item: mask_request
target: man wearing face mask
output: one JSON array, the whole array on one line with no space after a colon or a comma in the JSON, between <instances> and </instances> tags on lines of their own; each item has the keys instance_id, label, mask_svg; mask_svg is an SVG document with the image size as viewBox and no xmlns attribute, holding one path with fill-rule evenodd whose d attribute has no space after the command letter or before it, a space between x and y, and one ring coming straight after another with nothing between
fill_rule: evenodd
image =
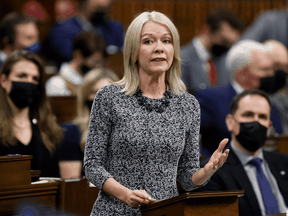
<instances>
[{"instance_id":1,"label":"man wearing face mask","mask_svg":"<svg viewBox=\"0 0 288 216\"><path fill-rule=\"evenodd\" d=\"M204 90L200 90L195 93L195 96L200 103L201 111L201 126L200 130L201 136L201 145L202 143L201 154L209 157L217 147L217 142L225 137L229 138L230 134L226 127L225 118L229 111L230 102L234 96L241 93L245 90L263 88L263 80L274 75L273 62L269 55L267 47L258 42L249 40L243 40L234 45L228 52L226 60L226 68L230 75L232 81L227 85L223 87L211 88L207 88ZM271 120L273 124L273 130L282 135L282 125L279 111L273 104L271 111Z\"/></svg>"},{"instance_id":2,"label":"man wearing face mask","mask_svg":"<svg viewBox=\"0 0 288 216\"><path fill-rule=\"evenodd\" d=\"M72 53L73 41L76 36L83 31L88 31L96 33L104 39L107 45L106 49L108 54L114 54L120 50L121 50L124 42L124 29L122 25L118 22L109 18L109 14L112 2L112 0L78 0L78 12L73 17L56 24L51 30L47 43L48 58L53 60L58 67L61 63L70 61L73 58Z\"/></svg>"},{"instance_id":3,"label":"man wearing face mask","mask_svg":"<svg viewBox=\"0 0 288 216\"><path fill-rule=\"evenodd\" d=\"M270 120L271 106L268 95L264 92L257 89L252 89L243 92L232 99L230 107L230 113L226 117L226 122L228 129L232 133L230 145L226 146L231 149L226 162L212 177L209 183L200 190L213 191L238 190L244 189L244 196L239 197L239 216L245 216L249 215L258 216L285 213L288 208L288 190L287 186L288 178L288 155L275 152L267 152L262 149L272 124ZM206 165L204 160L202 165Z\"/></svg>"},{"instance_id":4,"label":"man wearing face mask","mask_svg":"<svg viewBox=\"0 0 288 216\"><path fill-rule=\"evenodd\" d=\"M269 40L264 42L265 45L269 51L268 52L273 62L273 67L275 72L274 76L263 79L262 87L261 89L269 94L271 102L276 106L279 111L281 115L281 119L283 131L283 134L288 135L288 87L287 82L288 76L287 78L288 66L288 50L281 42L273 40Z\"/></svg>"},{"instance_id":5,"label":"man wearing face mask","mask_svg":"<svg viewBox=\"0 0 288 216\"><path fill-rule=\"evenodd\" d=\"M226 9L217 9L208 14L205 25L201 33L185 46L181 48L182 70L182 78L189 92L193 93L198 90L208 87L213 87L224 86L228 84L230 80L226 73L226 70L223 70L223 61L220 57L229 50L229 49L238 39L244 27L244 23L239 16L238 16L233 12Z\"/></svg>"},{"instance_id":6,"label":"man wearing face mask","mask_svg":"<svg viewBox=\"0 0 288 216\"><path fill-rule=\"evenodd\" d=\"M82 84L84 75L92 69L95 68L103 67L107 56L105 49L106 45L104 40L96 34L92 32L83 32L76 37L73 44L73 58L70 62L66 62L62 63L59 72L59 74L52 77L46 82L46 89L47 95L52 96L61 96L76 95L77 91L79 85Z\"/></svg>"},{"instance_id":7,"label":"man wearing face mask","mask_svg":"<svg viewBox=\"0 0 288 216\"><path fill-rule=\"evenodd\" d=\"M21 14L15 12L11 12L4 17L1 21L0 26L0 43L1 47L0 56L0 69L4 62L11 53L16 50L25 49L31 52L35 53L39 53L41 49L41 44L39 41L39 32L35 20L31 17Z\"/></svg>"}]
</instances>

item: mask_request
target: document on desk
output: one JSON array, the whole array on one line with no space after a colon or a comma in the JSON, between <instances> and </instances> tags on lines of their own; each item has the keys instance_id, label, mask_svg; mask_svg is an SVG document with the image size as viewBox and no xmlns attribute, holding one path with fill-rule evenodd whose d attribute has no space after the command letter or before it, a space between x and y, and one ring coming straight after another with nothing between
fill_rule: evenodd
<instances>
[{"instance_id":1,"label":"document on desk","mask_svg":"<svg viewBox=\"0 0 288 216\"><path fill-rule=\"evenodd\" d=\"M31 182L31 184L34 184L32 185L37 184L42 184L51 182L52 181L44 180L38 180L40 181Z\"/></svg>"}]
</instances>

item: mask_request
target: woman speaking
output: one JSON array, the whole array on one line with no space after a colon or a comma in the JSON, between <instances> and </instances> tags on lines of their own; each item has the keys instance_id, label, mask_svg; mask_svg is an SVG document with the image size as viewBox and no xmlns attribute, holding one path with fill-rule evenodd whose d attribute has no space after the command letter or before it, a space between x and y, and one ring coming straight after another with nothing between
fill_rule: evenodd
<instances>
[{"instance_id":1,"label":"woman speaking","mask_svg":"<svg viewBox=\"0 0 288 216\"><path fill-rule=\"evenodd\" d=\"M141 215L140 206L155 201L170 198L178 195L176 179L185 190L190 191L204 184L226 160L229 150L222 151L228 140L224 139L204 168L200 169L199 164L199 144L200 110L198 101L191 95L186 92L185 86L181 80L181 68L179 35L175 26L164 14L157 12L144 12L133 20L127 31L124 46L124 78L118 82L101 88L96 95L92 107L87 138L84 155L84 165L86 177L97 187L101 189L90 215Z\"/></svg>"}]
</instances>

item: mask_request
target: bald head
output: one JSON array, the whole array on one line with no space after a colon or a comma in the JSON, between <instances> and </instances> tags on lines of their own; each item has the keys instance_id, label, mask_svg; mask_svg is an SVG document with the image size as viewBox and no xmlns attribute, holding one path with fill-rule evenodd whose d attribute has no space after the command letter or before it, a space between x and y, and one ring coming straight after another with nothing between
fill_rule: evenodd
<instances>
[{"instance_id":1,"label":"bald head","mask_svg":"<svg viewBox=\"0 0 288 216\"><path fill-rule=\"evenodd\" d=\"M287 73L288 69L288 51L286 47L281 43L279 41L271 40L267 40L269 41L265 41L264 45L267 47L268 53L270 57L273 62L273 68L276 69L281 69L286 71Z\"/></svg>"}]
</instances>

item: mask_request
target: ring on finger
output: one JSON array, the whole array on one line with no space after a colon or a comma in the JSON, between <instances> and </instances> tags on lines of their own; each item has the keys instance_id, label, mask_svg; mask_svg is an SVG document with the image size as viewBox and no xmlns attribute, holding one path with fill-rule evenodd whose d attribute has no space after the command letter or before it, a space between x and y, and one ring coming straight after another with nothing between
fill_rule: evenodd
<instances>
[{"instance_id":1,"label":"ring on finger","mask_svg":"<svg viewBox=\"0 0 288 216\"><path fill-rule=\"evenodd\" d=\"M218 168L218 164L217 163L214 167L216 170Z\"/></svg>"}]
</instances>

